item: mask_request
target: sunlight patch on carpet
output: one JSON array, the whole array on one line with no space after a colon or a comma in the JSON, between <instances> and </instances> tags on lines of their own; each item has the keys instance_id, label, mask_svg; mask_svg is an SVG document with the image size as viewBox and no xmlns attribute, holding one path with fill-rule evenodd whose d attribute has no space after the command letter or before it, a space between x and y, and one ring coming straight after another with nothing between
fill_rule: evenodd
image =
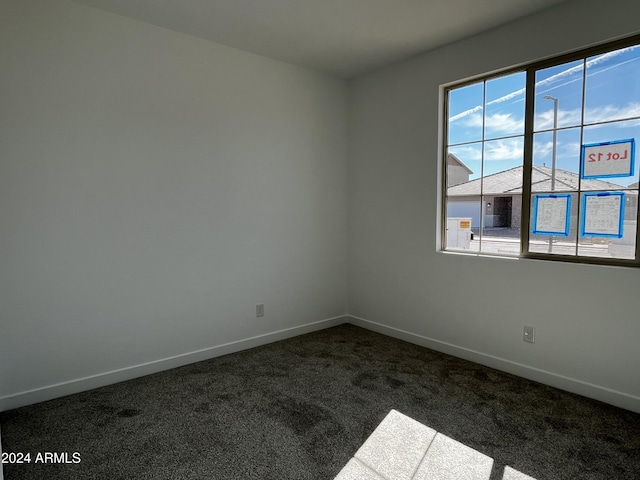
<instances>
[{"instance_id":1,"label":"sunlight patch on carpet","mask_svg":"<svg viewBox=\"0 0 640 480\"><path fill-rule=\"evenodd\" d=\"M430 428L395 410L391 410L334 480L489 480L493 466L493 459L486 455ZM503 480L536 480L523 474L512 468L507 466L504 472Z\"/></svg>"}]
</instances>

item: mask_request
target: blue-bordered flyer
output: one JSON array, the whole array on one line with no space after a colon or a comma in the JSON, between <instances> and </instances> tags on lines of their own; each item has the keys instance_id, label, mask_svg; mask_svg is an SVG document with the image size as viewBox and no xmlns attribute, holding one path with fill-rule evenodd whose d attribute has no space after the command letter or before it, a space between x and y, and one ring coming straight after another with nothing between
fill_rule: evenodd
<instances>
[{"instance_id":1,"label":"blue-bordered flyer","mask_svg":"<svg viewBox=\"0 0 640 480\"><path fill-rule=\"evenodd\" d=\"M536 194L534 198L532 233L542 235L565 236L569 236L570 226L571 198L571 194Z\"/></svg>"},{"instance_id":2,"label":"blue-bordered flyer","mask_svg":"<svg viewBox=\"0 0 640 480\"><path fill-rule=\"evenodd\" d=\"M591 192L582 194L582 218L580 228L580 237L597 237L622 238L623 234L625 199L625 193L621 192Z\"/></svg>"},{"instance_id":3,"label":"blue-bordered flyer","mask_svg":"<svg viewBox=\"0 0 640 480\"><path fill-rule=\"evenodd\" d=\"M581 179L621 177L628 177L634 175L635 156L635 139L627 139L614 141L582 145L581 154Z\"/></svg>"}]
</instances>

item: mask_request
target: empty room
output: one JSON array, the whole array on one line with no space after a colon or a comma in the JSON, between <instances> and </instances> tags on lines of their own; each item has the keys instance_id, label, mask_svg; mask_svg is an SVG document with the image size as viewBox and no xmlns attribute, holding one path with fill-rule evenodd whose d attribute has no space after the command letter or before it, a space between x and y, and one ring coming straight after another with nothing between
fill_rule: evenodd
<instances>
[{"instance_id":1,"label":"empty room","mask_svg":"<svg viewBox=\"0 0 640 480\"><path fill-rule=\"evenodd\" d=\"M640 478L640 360L638 203L640 172L636 144L640 136L640 5L634 0L0 0L0 479L247 479L628 480Z\"/></svg>"}]
</instances>

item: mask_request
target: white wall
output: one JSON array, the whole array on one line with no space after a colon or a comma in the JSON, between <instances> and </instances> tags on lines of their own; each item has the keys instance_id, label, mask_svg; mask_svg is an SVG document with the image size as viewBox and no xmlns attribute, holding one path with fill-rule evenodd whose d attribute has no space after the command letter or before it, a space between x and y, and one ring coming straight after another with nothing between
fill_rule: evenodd
<instances>
[{"instance_id":1,"label":"white wall","mask_svg":"<svg viewBox=\"0 0 640 480\"><path fill-rule=\"evenodd\" d=\"M2 0L0 12L0 410L221 353L327 325L346 312L347 242L346 83L317 73L62 0ZM123 372L116 371L201 350L197 355ZM255 303L265 302L266 317L255 319ZM103 379L93 376L115 371Z\"/></svg>"},{"instance_id":2,"label":"white wall","mask_svg":"<svg viewBox=\"0 0 640 480\"><path fill-rule=\"evenodd\" d=\"M640 411L640 350L637 343L640 336L637 301L640 270L536 261L470 257L436 252L438 198L439 87L446 83L549 56L637 31L640 6L635 0L598 1L575 0L536 15L350 81L349 256L349 311L359 324L490 365ZM536 344L522 342L523 324L536 326Z\"/></svg>"}]
</instances>

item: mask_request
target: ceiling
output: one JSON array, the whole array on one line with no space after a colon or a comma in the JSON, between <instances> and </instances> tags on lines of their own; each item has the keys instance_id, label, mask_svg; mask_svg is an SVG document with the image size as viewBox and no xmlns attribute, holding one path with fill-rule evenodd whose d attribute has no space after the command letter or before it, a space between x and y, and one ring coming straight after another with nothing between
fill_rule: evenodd
<instances>
[{"instance_id":1,"label":"ceiling","mask_svg":"<svg viewBox=\"0 0 640 480\"><path fill-rule=\"evenodd\" d=\"M73 0L79 3L213 41L225 45L290 63L322 71L343 78L350 78L382 66L472 35L560 3L567 0Z\"/></svg>"}]
</instances>

